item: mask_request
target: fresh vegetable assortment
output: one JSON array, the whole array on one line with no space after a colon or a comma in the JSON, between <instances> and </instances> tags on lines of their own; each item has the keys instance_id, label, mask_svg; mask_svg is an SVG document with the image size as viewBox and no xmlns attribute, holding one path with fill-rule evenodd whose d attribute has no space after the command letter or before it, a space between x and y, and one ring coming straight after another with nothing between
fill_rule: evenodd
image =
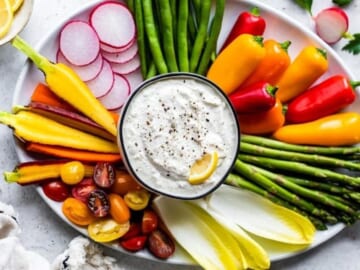
<instances>
[{"instance_id":1,"label":"fresh vegetable assortment","mask_svg":"<svg viewBox=\"0 0 360 270\"><path fill-rule=\"evenodd\" d=\"M26 54L45 75L45 82L40 82L34 90L28 105L15 107L13 113L0 112L0 122L14 129L14 135L21 140L26 151L42 155L45 160L21 163L12 171L3 173L5 180L23 185L38 183L47 197L61 204L63 215L73 224L87 228L89 237L98 242L108 243L116 241L124 250L135 252L146 248L158 259L168 259L175 251L175 241L183 247L196 262L206 269L267 269L271 266L268 254L261 245L261 239L253 239L250 234L290 245L299 251L312 243L315 230L326 230L328 225L339 223L352 224L360 217L359 178L351 173L359 171L360 114L341 111L357 99L355 89L359 84L340 74L326 77L329 64L324 50L310 44L302 49L293 60L287 51L292 40L280 41L263 38L266 22L257 8L240 13L221 49L216 47L224 13L225 1L217 0L213 6L211 1L150 1L130 0L126 5L117 1L104 1L92 9L88 20L72 20L63 26L59 34L59 49L54 63L35 51L18 36L12 41L13 46ZM118 110L139 82L158 74L178 71L193 72L205 75L225 92L237 112L242 134L238 158L224 185L206 199L193 202L179 201L152 194L137 184L121 165L121 157L116 143ZM117 31L103 23L103 18L110 18L120 26ZM74 46L72 40L78 37L80 43ZM270 222L262 225L262 217Z\"/></svg>"}]
</instances>

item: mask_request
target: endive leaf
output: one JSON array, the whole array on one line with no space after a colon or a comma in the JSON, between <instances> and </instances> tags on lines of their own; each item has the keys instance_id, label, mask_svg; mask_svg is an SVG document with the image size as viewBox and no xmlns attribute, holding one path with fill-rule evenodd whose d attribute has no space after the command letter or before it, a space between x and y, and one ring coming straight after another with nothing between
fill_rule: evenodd
<instances>
[{"instance_id":1,"label":"endive leaf","mask_svg":"<svg viewBox=\"0 0 360 270\"><path fill-rule=\"evenodd\" d=\"M208 200L209 208L218 213L224 216L224 218L232 221L247 231L261 237L289 244L309 245L312 242L316 229L308 219L293 211L275 204L268 200L256 194L237 188L224 185L211 194Z\"/></svg>"},{"instance_id":2,"label":"endive leaf","mask_svg":"<svg viewBox=\"0 0 360 270\"><path fill-rule=\"evenodd\" d=\"M154 207L173 236L180 246L182 246L197 263L205 269L217 270L245 269L246 266L243 265L243 255L239 246L234 238L218 223L211 216L198 206L192 204L188 202L173 199L166 197L160 196L153 201Z\"/></svg>"},{"instance_id":3,"label":"endive leaf","mask_svg":"<svg viewBox=\"0 0 360 270\"><path fill-rule=\"evenodd\" d=\"M216 212L208 209L208 213L213 216L216 220L228 230L238 242L240 246L242 251L248 268L253 269L270 269L270 259L267 253L263 247L262 247L253 239L240 227Z\"/></svg>"}]
</instances>

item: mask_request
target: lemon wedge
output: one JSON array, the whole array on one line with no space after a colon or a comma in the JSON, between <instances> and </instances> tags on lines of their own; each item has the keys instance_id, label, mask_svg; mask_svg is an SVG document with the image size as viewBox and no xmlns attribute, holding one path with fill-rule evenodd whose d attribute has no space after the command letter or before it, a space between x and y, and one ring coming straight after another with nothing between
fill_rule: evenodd
<instances>
[{"instance_id":1,"label":"lemon wedge","mask_svg":"<svg viewBox=\"0 0 360 270\"><path fill-rule=\"evenodd\" d=\"M23 2L23 0L9 0L9 1L11 8L12 12L14 13L19 9ZM1 1L3 0L0 0Z\"/></svg>"},{"instance_id":2,"label":"lemon wedge","mask_svg":"<svg viewBox=\"0 0 360 270\"><path fill-rule=\"evenodd\" d=\"M4 37L8 32L11 26L13 19L13 14L9 0L0 0L0 38Z\"/></svg>"},{"instance_id":3,"label":"lemon wedge","mask_svg":"<svg viewBox=\"0 0 360 270\"><path fill-rule=\"evenodd\" d=\"M213 151L212 153L208 153L202 156L201 159L197 160L192 166L190 170L190 175L188 181L192 184L200 184L207 180L212 174L215 170L217 166L218 162L218 155L217 151Z\"/></svg>"}]
</instances>

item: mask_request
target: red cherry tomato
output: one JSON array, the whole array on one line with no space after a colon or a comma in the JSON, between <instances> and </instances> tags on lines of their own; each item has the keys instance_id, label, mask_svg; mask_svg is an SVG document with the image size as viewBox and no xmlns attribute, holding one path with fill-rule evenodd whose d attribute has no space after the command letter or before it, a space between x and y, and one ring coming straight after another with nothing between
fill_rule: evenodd
<instances>
[{"instance_id":1,"label":"red cherry tomato","mask_svg":"<svg viewBox=\"0 0 360 270\"><path fill-rule=\"evenodd\" d=\"M138 251L144 248L145 245L147 240L147 236L142 235L140 236L136 236L128 239L122 240L120 240L120 246L129 251L134 252Z\"/></svg>"},{"instance_id":2,"label":"red cherry tomato","mask_svg":"<svg viewBox=\"0 0 360 270\"><path fill-rule=\"evenodd\" d=\"M88 200L89 194L97 188L92 178L84 178L81 182L72 187L71 192L73 197L87 204Z\"/></svg>"},{"instance_id":3,"label":"red cherry tomato","mask_svg":"<svg viewBox=\"0 0 360 270\"><path fill-rule=\"evenodd\" d=\"M102 188L110 188L113 184L115 180L116 176L116 174L114 166L107 162L99 162L95 165L93 177L96 184L98 186Z\"/></svg>"},{"instance_id":4,"label":"red cherry tomato","mask_svg":"<svg viewBox=\"0 0 360 270\"><path fill-rule=\"evenodd\" d=\"M132 222L130 225L129 231L124 235L123 235L121 239L125 240L128 239L133 238L133 237L141 235L141 228L140 224L136 222Z\"/></svg>"},{"instance_id":5,"label":"red cherry tomato","mask_svg":"<svg viewBox=\"0 0 360 270\"><path fill-rule=\"evenodd\" d=\"M156 213L152 210L150 209L146 209L144 212L141 225L141 229L143 234L148 234L158 228L158 217Z\"/></svg>"},{"instance_id":6,"label":"red cherry tomato","mask_svg":"<svg viewBox=\"0 0 360 270\"><path fill-rule=\"evenodd\" d=\"M43 184L42 187L43 191L48 198L55 201L61 202L63 201L70 196L70 190L68 186L65 183L60 180L53 180L55 181L50 181Z\"/></svg>"},{"instance_id":7,"label":"red cherry tomato","mask_svg":"<svg viewBox=\"0 0 360 270\"><path fill-rule=\"evenodd\" d=\"M88 199L88 204L87 202L88 207L91 211L95 217L104 217L108 215L110 210L110 203L108 197L108 195L102 190L96 190L91 192Z\"/></svg>"},{"instance_id":8,"label":"red cherry tomato","mask_svg":"<svg viewBox=\"0 0 360 270\"><path fill-rule=\"evenodd\" d=\"M171 256L174 252L175 250L175 246L174 242L164 231L157 229L149 234L148 243L148 247L150 252L155 256L160 259L166 259Z\"/></svg>"}]
</instances>

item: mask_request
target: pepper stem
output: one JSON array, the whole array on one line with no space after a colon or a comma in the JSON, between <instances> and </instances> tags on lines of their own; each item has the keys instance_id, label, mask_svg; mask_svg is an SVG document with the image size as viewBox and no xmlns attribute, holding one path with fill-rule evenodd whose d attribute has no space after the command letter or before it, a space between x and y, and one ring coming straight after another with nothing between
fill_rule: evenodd
<instances>
[{"instance_id":1,"label":"pepper stem","mask_svg":"<svg viewBox=\"0 0 360 270\"><path fill-rule=\"evenodd\" d=\"M327 59L327 53L324 49L318 48L316 48L319 53L326 59Z\"/></svg>"},{"instance_id":2,"label":"pepper stem","mask_svg":"<svg viewBox=\"0 0 360 270\"><path fill-rule=\"evenodd\" d=\"M277 86L267 85L266 87L266 91L269 95L274 96L275 96L276 92L277 92L278 88Z\"/></svg>"},{"instance_id":3,"label":"pepper stem","mask_svg":"<svg viewBox=\"0 0 360 270\"><path fill-rule=\"evenodd\" d=\"M360 81L350 81L350 83L353 89L354 89L359 86L360 86Z\"/></svg>"},{"instance_id":4,"label":"pepper stem","mask_svg":"<svg viewBox=\"0 0 360 270\"><path fill-rule=\"evenodd\" d=\"M14 47L24 53L27 57L31 59L32 61L39 69L45 73L51 65L50 61L46 58L37 52L27 43L21 38L19 36L15 36L11 43Z\"/></svg>"},{"instance_id":5,"label":"pepper stem","mask_svg":"<svg viewBox=\"0 0 360 270\"><path fill-rule=\"evenodd\" d=\"M255 42L259 43L262 47L263 46L263 42L264 38L261 36L254 36L254 38Z\"/></svg>"},{"instance_id":6,"label":"pepper stem","mask_svg":"<svg viewBox=\"0 0 360 270\"><path fill-rule=\"evenodd\" d=\"M260 16L260 12L258 7L253 7L250 11L251 14L255 16Z\"/></svg>"},{"instance_id":7,"label":"pepper stem","mask_svg":"<svg viewBox=\"0 0 360 270\"><path fill-rule=\"evenodd\" d=\"M280 42L280 47L286 52L288 52L288 49L291 44L291 42L292 41L288 40L286 41L285 41L281 43Z\"/></svg>"}]
</instances>

